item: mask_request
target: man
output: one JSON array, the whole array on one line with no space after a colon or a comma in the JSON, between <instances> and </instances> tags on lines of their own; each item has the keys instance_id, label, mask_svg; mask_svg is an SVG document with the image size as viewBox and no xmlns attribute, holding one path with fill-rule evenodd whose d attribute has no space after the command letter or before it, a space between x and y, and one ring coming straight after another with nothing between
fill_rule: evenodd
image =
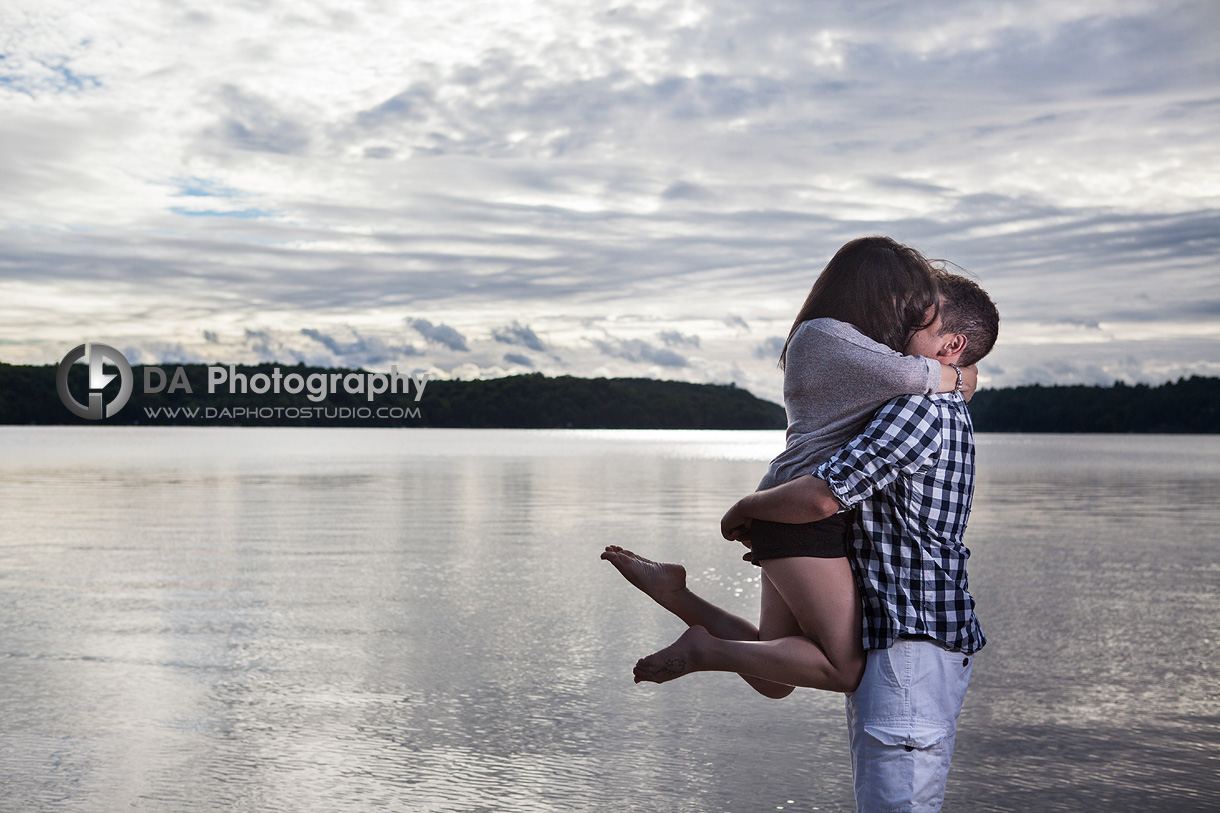
<instances>
[{"instance_id":1,"label":"man","mask_svg":"<svg viewBox=\"0 0 1220 813\"><path fill-rule=\"evenodd\" d=\"M967 587L965 564L969 554L962 542L973 491L974 465L972 425L960 395L951 394L901 397L881 408L865 431L811 475L744 497L724 517L721 531L729 539L746 539L751 518L796 524L815 521L853 505L857 508L852 559L864 609L863 642L868 659L861 684L846 697L857 805L860 810L938 810L943 798L959 714L973 666L973 656L985 643ZM649 562L617 547L603 553L631 582L690 624L707 627L708 636L693 626L677 643L637 664L637 679L661 680L685 674L708 638L749 640L749 623L714 607L686 590L681 566ZM990 352L998 332L998 312L983 290L966 278L946 274L941 281L941 313L935 323L914 337L907 351L950 363L971 365Z\"/></svg>"},{"instance_id":2,"label":"man","mask_svg":"<svg viewBox=\"0 0 1220 813\"><path fill-rule=\"evenodd\" d=\"M847 695L847 711L857 805L860 810L940 810L952 755L958 717L971 674L974 654L986 643L967 586L966 563L969 553L962 542L975 483L972 425L964 403L954 394L897 398L879 410L865 431L815 472L740 501L724 519L728 534L742 516L786 522L808 522L851 505L858 508L852 558L864 608L865 675L856 691ZM962 365L974 364L991 350L998 332L999 314L983 290L968 279L947 274L940 282L942 303L940 321L916 336L907 351Z\"/></svg>"}]
</instances>

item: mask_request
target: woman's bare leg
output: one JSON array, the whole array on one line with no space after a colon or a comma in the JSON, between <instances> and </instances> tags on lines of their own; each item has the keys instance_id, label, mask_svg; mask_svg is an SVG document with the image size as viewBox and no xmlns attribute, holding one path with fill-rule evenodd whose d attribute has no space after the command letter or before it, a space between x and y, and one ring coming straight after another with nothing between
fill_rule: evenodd
<instances>
[{"instance_id":1,"label":"woman's bare leg","mask_svg":"<svg viewBox=\"0 0 1220 813\"><path fill-rule=\"evenodd\" d=\"M801 632L769 640L726 640L700 625L693 625L672 645L639 661L635 669L636 681L665 682L695 671L731 671L779 684L846 692L855 690L863 673L864 659L860 632L862 611L848 560L795 557L764 561L763 572L798 624Z\"/></svg>"},{"instance_id":2,"label":"woman's bare leg","mask_svg":"<svg viewBox=\"0 0 1220 813\"><path fill-rule=\"evenodd\" d=\"M850 561L847 557L828 559L805 557L790 557L763 562L763 569L795 617L804 635L816 645L829 663L825 677L839 686L836 691L854 691L863 675L866 659L862 641L863 611Z\"/></svg>"},{"instance_id":3,"label":"woman's bare leg","mask_svg":"<svg viewBox=\"0 0 1220 813\"><path fill-rule=\"evenodd\" d=\"M760 615L758 640L774 640L794 636L802 636L803 632L797 620L768 576L764 571L761 575L761 590ZM781 684L748 675L741 675L745 680L766 696L775 699L785 697L795 689L794 685Z\"/></svg>"},{"instance_id":4,"label":"woman's bare leg","mask_svg":"<svg viewBox=\"0 0 1220 813\"><path fill-rule=\"evenodd\" d=\"M611 562L628 581L689 626L700 626L718 638L749 641L758 641L761 630L750 622L707 601L687 588L685 568L680 564L654 562L619 546L608 546L600 557ZM787 611L779 594L765 578L760 623L767 638L801 633L796 621ZM741 675L749 684L763 695L777 699L787 696L794 688L752 676Z\"/></svg>"}]
</instances>

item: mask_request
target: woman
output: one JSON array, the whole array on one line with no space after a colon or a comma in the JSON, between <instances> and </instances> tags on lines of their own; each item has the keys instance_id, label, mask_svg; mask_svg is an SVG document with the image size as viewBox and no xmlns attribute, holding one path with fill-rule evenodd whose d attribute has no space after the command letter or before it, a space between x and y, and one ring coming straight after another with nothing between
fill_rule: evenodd
<instances>
[{"instance_id":1,"label":"woman","mask_svg":"<svg viewBox=\"0 0 1220 813\"><path fill-rule=\"evenodd\" d=\"M935 321L938 307L935 266L915 250L885 237L865 237L846 243L823 269L797 316L781 354L788 425L785 450L773 460L758 488L766 489L811 472L859 433L879 406L900 395L973 390L976 372L901 353L912 336ZM678 565L654 563L612 545L604 554L630 581L692 626L675 644L636 663L635 681L663 682L696 670L736 671L768 697L784 697L796 686L852 692L863 674L864 656L861 644L861 608L846 549L851 516L839 514L819 522L796 526L755 520L748 530L728 534L749 542L752 562L762 568L761 612L758 628L709 604L685 590L684 573Z\"/></svg>"}]
</instances>

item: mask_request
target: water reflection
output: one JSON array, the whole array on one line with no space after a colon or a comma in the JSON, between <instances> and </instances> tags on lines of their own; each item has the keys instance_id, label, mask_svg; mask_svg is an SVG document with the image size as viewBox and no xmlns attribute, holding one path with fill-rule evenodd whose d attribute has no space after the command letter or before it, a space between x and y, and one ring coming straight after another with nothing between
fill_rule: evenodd
<instances>
[{"instance_id":1,"label":"water reflection","mask_svg":"<svg viewBox=\"0 0 1220 813\"><path fill-rule=\"evenodd\" d=\"M753 696L734 676L698 675L673 686L636 688L629 679L633 659L674 638L680 626L628 589L595 554L612 542L685 562L699 591L745 615L757 611L757 575L715 531L727 502L753 487L783 433L435 432L53 428L5 428L0 491L0 641L0 809L156 809L430 810L851 809L851 792L841 698L807 691L779 704ZM1208 809L1220 798L1217 676L1220 444L1210 438L1045 438L990 436L980 439L980 483L970 532L972 586L990 642L979 660L963 720L948 807L961 810Z\"/></svg>"}]
</instances>

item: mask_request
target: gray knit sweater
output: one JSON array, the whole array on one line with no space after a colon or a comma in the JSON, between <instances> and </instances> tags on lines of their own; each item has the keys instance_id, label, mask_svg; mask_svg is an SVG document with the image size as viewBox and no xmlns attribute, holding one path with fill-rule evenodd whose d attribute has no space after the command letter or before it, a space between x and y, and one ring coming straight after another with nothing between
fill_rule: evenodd
<instances>
[{"instance_id":1,"label":"gray knit sweater","mask_svg":"<svg viewBox=\"0 0 1220 813\"><path fill-rule=\"evenodd\" d=\"M850 324L827 318L809 320L799 325L788 346L784 382L784 400L788 423L785 449L773 460L758 489L769 488L810 473L861 432L879 406L900 395L932 394L940 387L941 364L920 356L905 356L865 336Z\"/></svg>"}]
</instances>

